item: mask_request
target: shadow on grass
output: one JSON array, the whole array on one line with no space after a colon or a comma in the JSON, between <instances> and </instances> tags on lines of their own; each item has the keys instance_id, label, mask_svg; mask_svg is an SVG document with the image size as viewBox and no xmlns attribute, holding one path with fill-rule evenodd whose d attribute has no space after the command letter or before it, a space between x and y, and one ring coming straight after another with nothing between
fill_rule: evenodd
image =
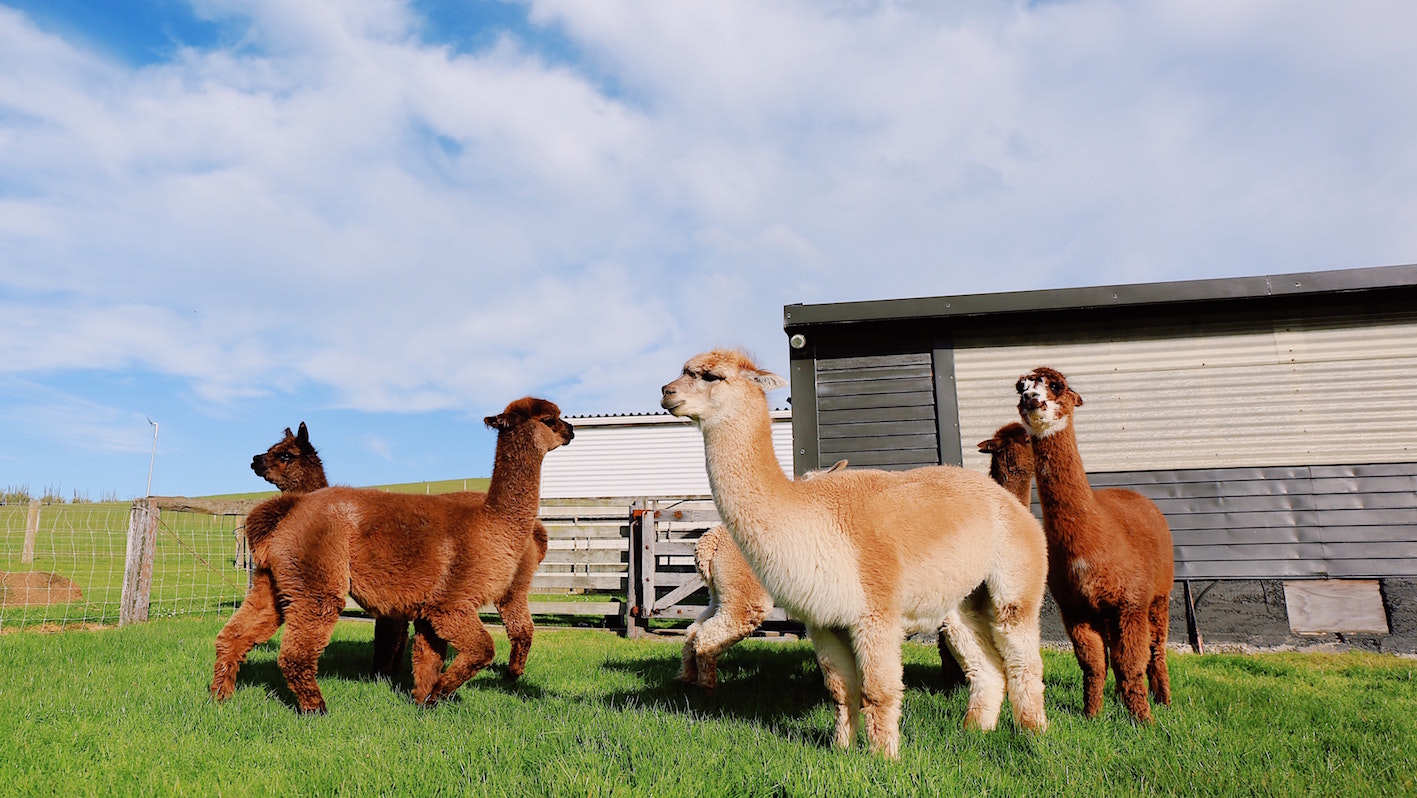
<instances>
[{"instance_id":1,"label":"shadow on grass","mask_svg":"<svg viewBox=\"0 0 1417 798\"><path fill-rule=\"evenodd\" d=\"M381 682L411 702L414 683L411 670L410 654L406 651L397 673L391 680L372 674L373 642L346 640L334 640L326 647L319 660L317 679L323 683L333 679L354 682ZM253 653L262 652L266 655L248 659L237 674L237 686L259 686L293 710L299 708L294 695L289 689L277 660L278 638L254 648ZM495 662L458 688L458 692L443 701L456 702L463 691L468 689L491 690L526 699L540 699L546 694L542 688L523 679L509 679L506 662Z\"/></svg>"},{"instance_id":2,"label":"shadow on grass","mask_svg":"<svg viewBox=\"0 0 1417 798\"><path fill-rule=\"evenodd\" d=\"M825 711L828 717L834 713L815 656L808 647L757 646L732 648L720 661L718 688L712 693L677 681L680 658L647 653L645 657L613 657L600 664L603 669L632 675L642 684L641 688L613 692L597 701L612 710L644 709L683 714L696 718L747 721L777 735L798 738L811 745L829 748L832 742L832 721L822 724L808 720L815 713ZM903 677L906 693L919 692L951 700L956 692L963 697L965 688L947 680L938 665L905 663Z\"/></svg>"}]
</instances>

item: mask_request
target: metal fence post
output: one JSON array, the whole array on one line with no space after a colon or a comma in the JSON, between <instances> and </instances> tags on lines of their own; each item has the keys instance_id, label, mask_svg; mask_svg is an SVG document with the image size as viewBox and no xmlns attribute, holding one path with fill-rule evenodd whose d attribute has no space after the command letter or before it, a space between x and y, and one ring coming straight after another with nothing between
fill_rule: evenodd
<instances>
[{"instance_id":1,"label":"metal fence post","mask_svg":"<svg viewBox=\"0 0 1417 798\"><path fill-rule=\"evenodd\" d=\"M31 499L28 505L28 510L25 535L21 558L21 562L27 564L34 562L36 541L41 509L41 501L36 499Z\"/></svg>"},{"instance_id":2,"label":"metal fence post","mask_svg":"<svg viewBox=\"0 0 1417 798\"><path fill-rule=\"evenodd\" d=\"M156 535L160 512L151 497L134 501L130 517L128 532L123 586L121 595L119 625L146 621L148 617Z\"/></svg>"}]
</instances>

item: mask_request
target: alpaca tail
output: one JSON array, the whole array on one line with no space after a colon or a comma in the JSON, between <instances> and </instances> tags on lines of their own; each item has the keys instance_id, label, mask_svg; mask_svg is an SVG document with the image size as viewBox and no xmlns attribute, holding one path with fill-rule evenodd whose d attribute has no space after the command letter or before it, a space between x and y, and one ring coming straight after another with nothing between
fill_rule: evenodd
<instances>
[{"instance_id":1,"label":"alpaca tail","mask_svg":"<svg viewBox=\"0 0 1417 798\"><path fill-rule=\"evenodd\" d=\"M254 560L258 567L268 566L267 550L270 536L280 522L298 503L300 496L296 494L282 494L266 501L257 506L247 515L245 529L248 545Z\"/></svg>"}]
</instances>

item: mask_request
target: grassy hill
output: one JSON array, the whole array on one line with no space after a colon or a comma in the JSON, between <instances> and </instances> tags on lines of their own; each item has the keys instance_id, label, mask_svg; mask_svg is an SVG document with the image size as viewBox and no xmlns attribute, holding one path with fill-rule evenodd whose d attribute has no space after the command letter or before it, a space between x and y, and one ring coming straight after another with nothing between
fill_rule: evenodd
<instances>
[{"instance_id":1,"label":"grassy hill","mask_svg":"<svg viewBox=\"0 0 1417 798\"><path fill-rule=\"evenodd\" d=\"M418 482L371 486L366 486L385 491L399 493L430 494L441 494L462 491L471 491L486 492L491 478L467 478L426 482ZM211 496L191 497L212 500L229 500L262 499L277 495L277 490L241 493L225 494Z\"/></svg>"}]
</instances>

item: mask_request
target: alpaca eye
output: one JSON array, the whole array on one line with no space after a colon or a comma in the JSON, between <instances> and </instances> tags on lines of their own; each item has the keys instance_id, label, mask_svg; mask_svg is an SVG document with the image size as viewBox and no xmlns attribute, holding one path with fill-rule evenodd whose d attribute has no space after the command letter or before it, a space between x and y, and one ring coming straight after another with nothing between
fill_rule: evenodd
<instances>
[{"instance_id":1,"label":"alpaca eye","mask_svg":"<svg viewBox=\"0 0 1417 798\"><path fill-rule=\"evenodd\" d=\"M707 382L712 382L721 381L724 377L708 372L703 373L701 378Z\"/></svg>"},{"instance_id":2,"label":"alpaca eye","mask_svg":"<svg viewBox=\"0 0 1417 798\"><path fill-rule=\"evenodd\" d=\"M1015 387L1018 394L1023 394L1025 390L1025 383L1021 380L1016 383Z\"/></svg>"},{"instance_id":3,"label":"alpaca eye","mask_svg":"<svg viewBox=\"0 0 1417 798\"><path fill-rule=\"evenodd\" d=\"M1056 395L1061 395L1064 391L1066 386L1063 383L1056 381L1050 383L1049 388Z\"/></svg>"},{"instance_id":4,"label":"alpaca eye","mask_svg":"<svg viewBox=\"0 0 1417 798\"><path fill-rule=\"evenodd\" d=\"M277 458L281 463L287 463L295 459L294 456L288 453L280 453Z\"/></svg>"}]
</instances>

